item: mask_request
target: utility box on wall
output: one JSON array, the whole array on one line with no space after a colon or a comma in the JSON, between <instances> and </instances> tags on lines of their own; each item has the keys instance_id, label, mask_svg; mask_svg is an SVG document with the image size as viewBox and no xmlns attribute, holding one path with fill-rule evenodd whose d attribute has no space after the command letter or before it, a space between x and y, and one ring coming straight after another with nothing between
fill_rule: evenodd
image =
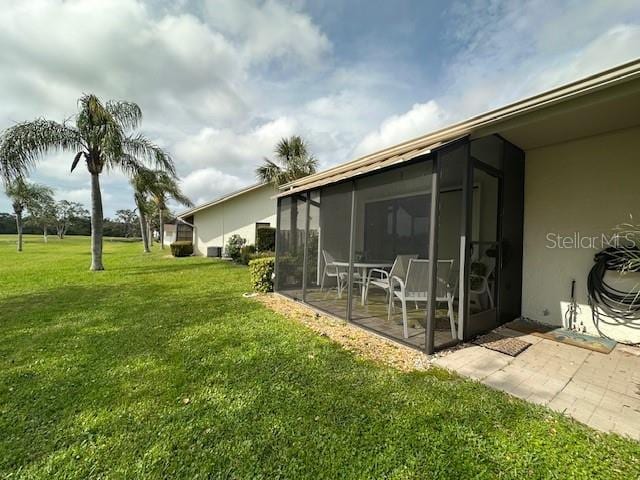
<instances>
[{"instance_id":1,"label":"utility box on wall","mask_svg":"<svg viewBox=\"0 0 640 480\"><path fill-rule=\"evenodd\" d=\"M222 247L216 246L212 246L214 247L207 247L207 257L221 258L222 254Z\"/></svg>"}]
</instances>

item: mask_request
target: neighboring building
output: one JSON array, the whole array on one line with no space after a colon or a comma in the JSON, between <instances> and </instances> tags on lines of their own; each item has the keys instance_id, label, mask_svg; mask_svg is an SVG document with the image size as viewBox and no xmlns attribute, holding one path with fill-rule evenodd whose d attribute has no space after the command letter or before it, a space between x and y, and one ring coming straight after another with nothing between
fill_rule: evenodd
<instances>
[{"instance_id":1,"label":"neighboring building","mask_svg":"<svg viewBox=\"0 0 640 480\"><path fill-rule=\"evenodd\" d=\"M193 229L192 225L178 218L177 218L172 221L164 224L164 244L168 246L175 241L193 241Z\"/></svg>"},{"instance_id":2,"label":"neighboring building","mask_svg":"<svg viewBox=\"0 0 640 480\"><path fill-rule=\"evenodd\" d=\"M626 318L611 318L591 309L586 282L597 252L603 248L603 236L610 237L618 225L640 220L640 59L532 97L285 185L278 199L278 223L275 291L429 352L462 341L521 316L555 326L572 324L581 330L621 341L640 342L640 310ZM390 310L383 272L371 273L372 268L389 269L395 261L395 270L413 269L401 291L399 282L392 290L396 312ZM638 289L640 273L629 273L625 278L610 270L606 281L625 291ZM575 278L577 311L571 309L571 283ZM410 308L399 308L403 298Z\"/></svg>"},{"instance_id":3,"label":"neighboring building","mask_svg":"<svg viewBox=\"0 0 640 480\"><path fill-rule=\"evenodd\" d=\"M194 253L198 255L207 255L208 247L224 248L231 235L236 234L247 240L247 244L255 244L256 230L263 227L276 227L276 204L275 195L279 192L272 184L257 184L227 195L210 202L197 206L179 214L177 222L178 229L181 223L193 226L193 233Z\"/></svg>"},{"instance_id":4,"label":"neighboring building","mask_svg":"<svg viewBox=\"0 0 640 480\"><path fill-rule=\"evenodd\" d=\"M165 246L166 245L172 245L170 244L177 240L176 239L177 227L175 223L165 223L164 226L164 234L163 238Z\"/></svg>"}]
</instances>

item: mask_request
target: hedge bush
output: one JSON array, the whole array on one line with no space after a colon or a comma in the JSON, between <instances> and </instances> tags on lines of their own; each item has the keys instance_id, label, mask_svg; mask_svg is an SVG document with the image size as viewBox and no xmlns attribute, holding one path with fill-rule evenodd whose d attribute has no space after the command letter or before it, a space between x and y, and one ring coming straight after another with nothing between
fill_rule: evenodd
<instances>
[{"instance_id":1,"label":"hedge bush","mask_svg":"<svg viewBox=\"0 0 640 480\"><path fill-rule=\"evenodd\" d=\"M267 293L273 291L273 277L275 260L274 256L254 259L249 262L249 269L251 282L253 287L256 292Z\"/></svg>"},{"instance_id":2,"label":"hedge bush","mask_svg":"<svg viewBox=\"0 0 640 480\"><path fill-rule=\"evenodd\" d=\"M177 241L170 244L171 253L175 257L184 257L189 256L193 254L193 245L191 241Z\"/></svg>"},{"instance_id":3,"label":"hedge bush","mask_svg":"<svg viewBox=\"0 0 640 480\"><path fill-rule=\"evenodd\" d=\"M242 247L241 247L238 261L242 264L244 265L248 265L250 260L251 260L252 255L256 253L256 247L253 245L246 245Z\"/></svg>"},{"instance_id":4,"label":"hedge bush","mask_svg":"<svg viewBox=\"0 0 640 480\"><path fill-rule=\"evenodd\" d=\"M233 234L228 240L225 250L225 255L235 261L237 261L240 259L242 247L246 245L246 240L237 234Z\"/></svg>"},{"instance_id":5,"label":"hedge bush","mask_svg":"<svg viewBox=\"0 0 640 480\"><path fill-rule=\"evenodd\" d=\"M272 227L265 227L263 228L259 228L256 232L256 250L260 252L266 252L275 250L276 229Z\"/></svg>"}]
</instances>

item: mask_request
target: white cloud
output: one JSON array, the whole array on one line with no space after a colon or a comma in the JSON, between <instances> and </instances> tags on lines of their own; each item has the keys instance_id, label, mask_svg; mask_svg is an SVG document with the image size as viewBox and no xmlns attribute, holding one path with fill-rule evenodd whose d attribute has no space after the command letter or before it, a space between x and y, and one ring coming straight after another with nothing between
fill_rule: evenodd
<instances>
[{"instance_id":1,"label":"white cloud","mask_svg":"<svg viewBox=\"0 0 640 480\"><path fill-rule=\"evenodd\" d=\"M539 82L546 88L569 82L576 79L587 76L601 70L621 64L634 58L640 50L640 25L632 25L620 24L613 27L599 36L572 55L570 59L561 65L551 68L538 78Z\"/></svg>"},{"instance_id":2,"label":"white cloud","mask_svg":"<svg viewBox=\"0 0 640 480\"><path fill-rule=\"evenodd\" d=\"M219 169L224 169L230 173L248 178L252 177L255 169L262 161L263 157L271 154L277 141L294 133L296 125L293 120L283 117L263 124L245 133L237 133L230 129L217 129L209 127L202 128L198 133L185 137L174 145L174 155L181 165L190 168L204 168L214 166Z\"/></svg>"},{"instance_id":3,"label":"white cloud","mask_svg":"<svg viewBox=\"0 0 640 480\"><path fill-rule=\"evenodd\" d=\"M448 119L447 114L435 101L431 100L422 104L416 104L406 113L399 115L394 115L384 120L377 130L367 135L358 145L354 151L354 156L359 156L377 151L397 143L417 137L446 124Z\"/></svg>"},{"instance_id":4,"label":"white cloud","mask_svg":"<svg viewBox=\"0 0 640 480\"><path fill-rule=\"evenodd\" d=\"M235 176L226 174L217 169L212 167L208 167L191 172L183 178L181 185L184 192L194 203L199 204L213 200L223 195L239 189L248 184L242 179Z\"/></svg>"},{"instance_id":5,"label":"white cloud","mask_svg":"<svg viewBox=\"0 0 640 480\"><path fill-rule=\"evenodd\" d=\"M523 4L512 2L495 1L488 6L483 2L473 2L452 8L452 14L457 17L461 28L451 34L459 43L460 49L450 60L446 71L442 75L445 87L437 100L457 119L485 111L617 65L637 57L640 46L638 38L638 24L623 23L634 9L638 12L637 2L582 2L578 5L564 5L560 2L543 5L538 2Z\"/></svg>"},{"instance_id":6,"label":"white cloud","mask_svg":"<svg viewBox=\"0 0 640 480\"><path fill-rule=\"evenodd\" d=\"M208 22L215 27L237 39L240 44L243 55L249 62L262 63L279 59L295 64L299 62L308 65L318 65L331 47L329 40L313 22L309 16L294 10L292 6L276 0L256 1L216 0L207 0L205 6Z\"/></svg>"},{"instance_id":7,"label":"white cloud","mask_svg":"<svg viewBox=\"0 0 640 480\"><path fill-rule=\"evenodd\" d=\"M78 202L88 208L91 204L91 190L89 186L88 187L73 189L57 189L54 193L55 200L64 200ZM107 192L102 192L103 202L108 202L112 200L112 195Z\"/></svg>"},{"instance_id":8,"label":"white cloud","mask_svg":"<svg viewBox=\"0 0 640 480\"><path fill-rule=\"evenodd\" d=\"M555 10L524 10L510 2L498 2L489 4L472 2L472 9L466 3L461 10L465 23L452 34L463 46L441 74L446 86L439 95L423 103L413 105L407 112L394 114L382 121L379 127L365 135L354 151L354 156L360 156L424 134L446 125L612 67L636 58L640 49L640 24L614 24L598 35L593 35L594 23L603 4L588 7L583 16L573 14L571 38L565 40L559 32L566 30L567 15L554 16ZM628 11L629 2L622 2L617 9L609 9L609 20L618 18ZM554 53L548 51L549 35L557 36ZM591 36L590 41L584 41L589 32ZM453 6L453 13L457 12L458 7ZM579 37L583 44L575 40Z\"/></svg>"},{"instance_id":9,"label":"white cloud","mask_svg":"<svg viewBox=\"0 0 640 480\"><path fill-rule=\"evenodd\" d=\"M328 40L308 16L283 3L273 1L242 5L236 2L207 3L209 16L213 5L221 17L230 20L221 23L198 17L197 10L191 12L171 6L163 8L136 0L113 0L105 2L46 0L7 3L0 11L0 90L7 93L0 104L0 129L19 121L40 117L61 120L75 114L77 98L84 92L96 93L105 99L121 98L138 102L145 115L143 130L171 152L182 174L214 164L231 175L242 174L245 181L252 181L253 170L262 157L271 153L276 140L293 132L293 121L284 117L256 122L250 104L257 96L250 81L252 65L266 65L273 60L296 63L296 69L289 77L304 73L304 65L317 64L330 47ZM82 168L70 176L68 155L51 154L42 159L34 175L34 179L70 190L87 181ZM121 190L127 186L125 176L110 172L103 176L103 185ZM126 201L126 195L115 195L112 201ZM105 202L105 211L117 208ZM256 123L261 125L254 128L246 126Z\"/></svg>"}]
</instances>

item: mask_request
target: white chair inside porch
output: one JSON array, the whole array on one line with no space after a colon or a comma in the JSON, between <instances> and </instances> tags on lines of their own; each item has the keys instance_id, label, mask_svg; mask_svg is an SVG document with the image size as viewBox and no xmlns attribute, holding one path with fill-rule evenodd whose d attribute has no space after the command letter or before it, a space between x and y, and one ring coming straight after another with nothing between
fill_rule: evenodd
<instances>
[{"instance_id":1,"label":"white chair inside porch","mask_svg":"<svg viewBox=\"0 0 640 480\"><path fill-rule=\"evenodd\" d=\"M321 280L320 291L324 291L325 282L325 278L335 278L337 286L337 298L341 300L344 289L347 287L348 279L348 262L337 262L333 256L327 251L323 249L322 252L324 263L323 274ZM353 274L353 283L359 285L361 289L364 283L359 273L355 272Z\"/></svg>"},{"instance_id":2,"label":"white chair inside porch","mask_svg":"<svg viewBox=\"0 0 640 480\"><path fill-rule=\"evenodd\" d=\"M342 294L342 280L344 273L344 268L341 272L341 267L335 264L335 258L330 253L323 249L322 252L324 263L323 273L321 278L320 291L323 292L325 285L325 278L335 278L336 280L338 298L341 298Z\"/></svg>"},{"instance_id":3,"label":"white chair inside porch","mask_svg":"<svg viewBox=\"0 0 640 480\"><path fill-rule=\"evenodd\" d=\"M479 310L483 310L482 300L485 294L488 298L489 306L490 310L494 308L493 283L493 276L495 268L495 258L484 257L481 261L471 263L471 267L472 271L469 275L470 281L469 294L470 292L470 304ZM474 267L477 265L485 268L479 269L478 273L474 273Z\"/></svg>"},{"instance_id":4,"label":"white chair inside porch","mask_svg":"<svg viewBox=\"0 0 640 480\"><path fill-rule=\"evenodd\" d=\"M383 269L372 269L368 275L365 284L365 302L369 301L368 300L369 289L373 286L378 287L384 290L386 295L385 302L389 302L390 290L390 278L397 277L404 280L406 276L408 265L410 260L419 258L417 254L404 254L400 255L397 255L389 272Z\"/></svg>"},{"instance_id":5,"label":"white chair inside porch","mask_svg":"<svg viewBox=\"0 0 640 480\"><path fill-rule=\"evenodd\" d=\"M388 310L388 319L391 320L392 312L395 308L395 298L399 299L402 305L403 327L403 338L409 338L407 302L429 302L428 286L429 280L429 266L430 260L420 259L410 259L405 280L397 277L390 277L390 296ZM450 280L453 270L454 260L437 260L436 302L447 302L452 339L457 337L453 305L455 286L451 285Z\"/></svg>"}]
</instances>

